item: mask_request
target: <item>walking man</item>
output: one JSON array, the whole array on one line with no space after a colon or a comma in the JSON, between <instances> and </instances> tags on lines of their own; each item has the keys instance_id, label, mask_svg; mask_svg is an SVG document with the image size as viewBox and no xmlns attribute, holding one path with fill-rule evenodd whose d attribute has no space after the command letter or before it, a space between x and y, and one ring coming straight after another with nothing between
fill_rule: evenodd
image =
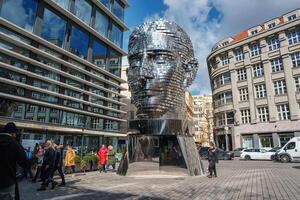
<instances>
[{"instance_id":1,"label":"walking man","mask_svg":"<svg viewBox=\"0 0 300 200\"><path fill-rule=\"evenodd\" d=\"M56 152L56 155L55 166L51 176L51 177L53 181L53 177L56 170L57 170L61 178L61 180L62 180L60 185L58 186L65 186L65 179L64 174L62 168L63 161L62 154L63 145L60 145L60 142L57 140L55 140L54 143L54 148ZM54 189L54 188L57 183L54 180L54 184L52 185L52 189Z\"/></svg>"},{"instance_id":2,"label":"walking man","mask_svg":"<svg viewBox=\"0 0 300 200\"><path fill-rule=\"evenodd\" d=\"M0 162L0 199L15 199L19 196L18 191L15 190L17 182L16 179L16 172L17 164L23 168L26 168L28 164L27 161L25 152L22 146L16 141L16 137L18 132L17 126L13 123L9 122L0 133L0 153L1 151Z\"/></svg>"},{"instance_id":3,"label":"walking man","mask_svg":"<svg viewBox=\"0 0 300 200\"><path fill-rule=\"evenodd\" d=\"M217 153L216 148L213 142L210 142L209 152L208 153L209 169L209 173L208 178L217 177L216 167L216 163L218 163ZM214 176L213 174L214 172Z\"/></svg>"}]
</instances>

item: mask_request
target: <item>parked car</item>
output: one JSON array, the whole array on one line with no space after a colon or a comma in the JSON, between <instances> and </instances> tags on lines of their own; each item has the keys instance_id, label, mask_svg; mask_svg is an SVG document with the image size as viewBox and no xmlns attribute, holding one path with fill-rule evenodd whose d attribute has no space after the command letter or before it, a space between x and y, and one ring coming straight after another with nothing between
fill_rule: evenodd
<instances>
[{"instance_id":1,"label":"parked car","mask_svg":"<svg viewBox=\"0 0 300 200\"><path fill-rule=\"evenodd\" d=\"M285 163L287 162L296 161L300 161L300 137L294 137L288 141L283 147L276 152L275 157L278 160Z\"/></svg>"},{"instance_id":2,"label":"parked car","mask_svg":"<svg viewBox=\"0 0 300 200\"><path fill-rule=\"evenodd\" d=\"M246 149L247 148L237 148L233 150L234 156L235 157L240 157L242 150Z\"/></svg>"},{"instance_id":3,"label":"parked car","mask_svg":"<svg viewBox=\"0 0 300 200\"><path fill-rule=\"evenodd\" d=\"M275 152L270 152L264 149L244 149L241 154L240 157L242 159L250 160L252 159L267 160L271 160L271 156L275 154Z\"/></svg>"},{"instance_id":4,"label":"parked car","mask_svg":"<svg viewBox=\"0 0 300 200\"><path fill-rule=\"evenodd\" d=\"M268 151L270 152L274 152L275 154L273 155L271 155L271 160L274 160L272 161L276 160L276 156L276 152L282 147L275 147L270 150Z\"/></svg>"},{"instance_id":5,"label":"parked car","mask_svg":"<svg viewBox=\"0 0 300 200\"><path fill-rule=\"evenodd\" d=\"M222 149L221 148L217 148L217 156L219 160L230 160L234 158L234 153L229 151L225 151ZM208 159L208 153L209 147L201 147L199 150L199 154L202 159Z\"/></svg>"}]
</instances>

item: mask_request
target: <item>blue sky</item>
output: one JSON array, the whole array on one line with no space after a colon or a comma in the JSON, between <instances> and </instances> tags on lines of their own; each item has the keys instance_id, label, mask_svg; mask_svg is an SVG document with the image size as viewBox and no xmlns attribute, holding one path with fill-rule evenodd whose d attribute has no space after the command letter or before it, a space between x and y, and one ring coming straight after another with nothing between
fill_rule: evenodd
<instances>
[{"instance_id":1,"label":"blue sky","mask_svg":"<svg viewBox=\"0 0 300 200\"><path fill-rule=\"evenodd\" d=\"M142 23L147 19L154 19L158 17L162 17L174 21L186 31L191 38L194 47L195 55L199 62L200 66L195 81L189 89L193 95L202 94L211 94L210 82L207 70L206 57L210 52L213 45L220 40L236 34L246 29L262 23L268 20L282 15L290 11L300 8L300 0L129 0L130 7L125 10L125 22L128 26L130 30L125 33L123 47L127 51L128 39L131 32L134 28Z\"/></svg>"}]
</instances>

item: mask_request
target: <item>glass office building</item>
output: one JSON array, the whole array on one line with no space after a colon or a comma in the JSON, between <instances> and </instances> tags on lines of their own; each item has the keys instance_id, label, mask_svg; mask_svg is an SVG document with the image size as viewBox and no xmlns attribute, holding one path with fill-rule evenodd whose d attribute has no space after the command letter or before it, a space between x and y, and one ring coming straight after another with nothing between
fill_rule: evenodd
<instances>
[{"instance_id":1,"label":"glass office building","mask_svg":"<svg viewBox=\"0 0 300 200\"><path fill-rule=\"evenodd\" d=\"M127 0L0 0L0 91L1 109L7 109L7 101L13 110L8 116L1 112L0 121L0 127L10 121L14 121L23 133L23 140L32 140L42 142L49 138L62 140L64 144L71 143L76 147L80 147L85 151L97 150L101 143L117 145L123 143L125 136L120 132L121 114L125 113L120 108L122 104L120 91L124 89L120 84L125 82L120 78L121 70L121 57L127 53L122 49L123 32L128 29L124 23L124 10L128 5Z\"/></svg>"}]
</instances>

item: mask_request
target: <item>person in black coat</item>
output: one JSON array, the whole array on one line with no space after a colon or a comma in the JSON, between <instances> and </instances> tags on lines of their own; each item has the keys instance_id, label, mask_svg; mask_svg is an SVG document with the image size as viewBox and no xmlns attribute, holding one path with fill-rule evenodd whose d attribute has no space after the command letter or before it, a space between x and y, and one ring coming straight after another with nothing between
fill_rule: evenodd
<instances>
[{"instance_id":1,"label":"person in black coat","mask_svg":"<svg viewBox=\"0 0 300 200\"><path fill-rule=\"evenodd\" d=\"M52 174L54 170L56 157L56 152L53 146L53 144L51 140L48 140L45 145L45 152L43 160L42 169L42 175L41 173L42 182L41 187L37 190L40 191L46 190L46 189L50 182L51 183L53 188L55 187L55 182L53 181Z\"/></svg>"},{"instance_id":2,"label":"person in black coat","mask_svg":"<svg viewBox=\"0 0 300 200\"><path fill-rule=\"evenodd\" d=\"M51 175L52 181L55 171L57 170L62 180L61 184L58 186L65 186L65 179L64 174L62 169L63 163L63 145L60 145L60 142L57 140L55 140L54 143L54 147L56 152L56 156L54 169ZM52 187L53 190L54 188L57 183L55 182L53 182Z\"/></svg>"},{"instance_id":3,"label":"person in black coat","mask_svg":"<svg viewBox=\"0 0 300 200\"><path fill-rule=\"evenodd\" d=\"M213 142L210 142L210 145L208 153L209 169L209 173L208 178L217 177L216 167L216 163L218 163L217 152L216 148ZM214 172L214 176L213 174Z\"/></svg>"},{"instance_id":4,"label":"person in black coat","mask_svg":"<svg viewBox=\"0 0 300 200\"><path fill-rule=\"evenodd\" d=\"M1 154L0 159L0 199L19 199L19 194L17 184L17 178L16 174L17 170L17 164L23 168L27 168L28 163L25 152L23 148L20 143L16 140L18 131L17 127L14 123L10 122L3 129L0 134L0 150Z\"/></svg>"}]
</instances>

